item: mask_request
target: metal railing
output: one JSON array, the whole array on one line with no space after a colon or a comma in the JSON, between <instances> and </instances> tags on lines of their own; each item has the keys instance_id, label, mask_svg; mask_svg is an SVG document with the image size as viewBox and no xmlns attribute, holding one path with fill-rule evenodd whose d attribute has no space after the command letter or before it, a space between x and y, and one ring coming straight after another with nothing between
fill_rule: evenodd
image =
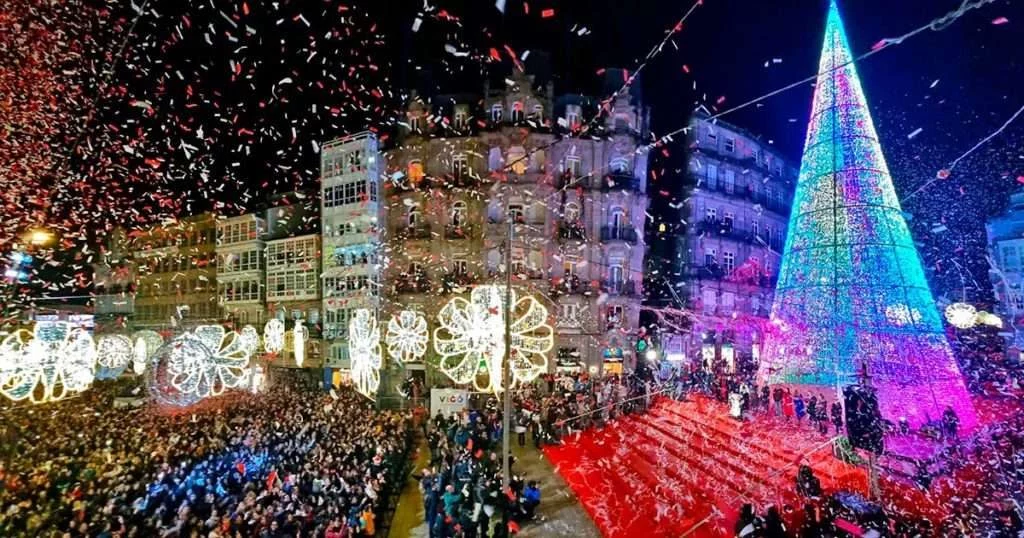
<instances>
[{"instance_id":1,"label":"metal railing","mask_svg":"<svg viewBox=\"0 0 1024 538\"><path fill-rule=\"evenodd\" d=\"M622 241L635 244L637 242L638 236L636 229L632 226L602 226L601 231L601 241Z\"/></svg>"}]
</instances>

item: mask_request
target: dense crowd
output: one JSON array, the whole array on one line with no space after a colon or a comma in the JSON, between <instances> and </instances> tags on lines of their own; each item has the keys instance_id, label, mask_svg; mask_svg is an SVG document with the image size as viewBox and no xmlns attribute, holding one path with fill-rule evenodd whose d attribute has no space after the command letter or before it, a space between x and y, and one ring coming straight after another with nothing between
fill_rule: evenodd
<instances>
[{"instance_id":1,"label":"dense crowd","mask_svg":"<svg viewBox=\"0 0 1024 538\"><path fill-rule=\"evenodd\" d=\"M166 415L156 408L114 409L109 393L97 387L76 399L52 405L7 409L0 430L0 537L249 537L268 538L289 537L344 538L374 535L377 515L402 480L410 440L408 415L375 410L365 398L344 387L328 395L310 382L277 380L265 394L230 393L193 412Z\"/></svg>"},{"instance_id":2,"label":"dense crowd","mask_svg":"<svg viewBox=\"0 0 1024 538\"><path fill-rule=\"evenodd\" d=\"M500 537L515 533L521 524L535 517L541 494L536 482L527 482L512 471L508 491L502 491L502 415L492 398L482 409L472 409L447 417L439 413L430 422L427 432L427 441L431 454L430 465L419 476L426 520L431 538L451 538ZM510 523L504 524L506 514Z\"/></svg>"}]
</instances>

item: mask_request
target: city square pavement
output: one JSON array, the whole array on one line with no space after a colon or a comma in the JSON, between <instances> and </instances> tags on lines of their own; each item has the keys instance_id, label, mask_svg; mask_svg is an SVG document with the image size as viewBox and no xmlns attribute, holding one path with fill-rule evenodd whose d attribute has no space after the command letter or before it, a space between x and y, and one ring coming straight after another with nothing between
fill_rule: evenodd
<instances>
[{"instance_id":1,"label":"city square pavement","mask_svg":"<svg viewBox=\"0 0 1024 538\"><path fill-rule=\"evenodd\" d=\"M542 501L538 511L538 520L523 526L519 536L527 538L571 537L588 538L601 538L599 532L569 487L543 455L530 444L521 448L513 442L513 453L517 460L515 471L531 480L537 480L542 492ZM428 538L428 531L424 519L424 508L416 479L409 477L404 487L392 521L388 536L392 538ZM414 475L429 463L429 450L424 440L420 438L417 449Z\"/></svg>"}]
</instances>

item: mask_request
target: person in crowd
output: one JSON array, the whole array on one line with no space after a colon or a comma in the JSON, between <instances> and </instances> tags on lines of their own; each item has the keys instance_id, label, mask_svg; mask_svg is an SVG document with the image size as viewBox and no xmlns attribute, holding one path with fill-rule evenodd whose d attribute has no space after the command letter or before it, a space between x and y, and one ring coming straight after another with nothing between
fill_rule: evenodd
<instances>
[{"instance_id":1,"label":"person in crowd","mask_svg":"<svg viewBox=\"0 0 1024 538\"><path fill-rule=\"evenodd\" d=\"M376 410L366 398L342 386L329 398L315 383L282 375L263 393L228 392L222 397L208 399L183 413L153 405L129 410L112 408L113 394L98 386L74 399L41 407L18 406L4 410L4 421L18 430L14 450L4 459L0 482L0 537L101 537L338 537L373 536L376 531L375 520L397 492L395 486L403 476L411 441L411 414Z\"/></svg>"},{"instance_id":2,"label":"person in crowd","mask_svg":"<svg viewBox=\"0 0 1024 538\"><path fill-rule=\"evenodd\" d=\"M779 417L783 416L783 407L784 391L780 386L776 386L773 392L772 396L774 404L774 412L775 416Z\"/></svg>"},{"instance_id":3,"label":"person in crowd","mask_svg":"<svg viewBox=\"0 0 1024 538\"><path fill-rule=\"evenodd\" d=\"M831 419L835 429L836 435L840 434L844 423L843 418L843 413L842 406L839 401L837 401L832 403L831 408Z\"/></svg>"},{"instance_id":4,"label":"person in crowd","mask_svg":"<svg viewBox=\"0 0 1024 538\"><path fill-rule=\"evenodd\" d=\"M956 440L959 423L959 419L955 411L951 406L947 406L942 416L942 429L944 437L949 440Z\"/></svg>"},{"instance_id":5,"label":"person in crowd","mask_svg":"<svg viewBox=\"0 0 1024 538\"><path fill-rule=\"evenodd\" d=\"M797 420L798 425L802 425L802 421L806 414L806 405L804 400L801 394L797 393L793 399L794 413Z\"/></svg>"},{"instance_id":6,"label":"person in crowd","mask_svg":"<svg viewBox=\"0 0 1024 538\"><path fill-rule=\"evenodd\" d=\"M807 401L806 408L807 415L810 422L812 426L812 428L816 426L817 418L818 403L816 395L811 395L810 399Z\"/></svg>"}]
</instances>

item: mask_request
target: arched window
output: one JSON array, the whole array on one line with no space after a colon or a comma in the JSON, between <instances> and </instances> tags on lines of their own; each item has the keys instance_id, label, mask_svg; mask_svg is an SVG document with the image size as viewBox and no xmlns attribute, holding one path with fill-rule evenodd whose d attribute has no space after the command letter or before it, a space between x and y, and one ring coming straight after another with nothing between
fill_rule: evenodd
<instances>
[{"instance_id":1,"label":"arched window","mask_svg":"<svg viewBox=\"0 0 1024 538\"><path fill-rule=\"evenodd\" d=\"M580 207L578 203L574 202L569 202L565 204L564 215L564 220L569 223L573 223L578 221L580 217Z\"/></svg>"},{"instance_id":2,"label":"arched window","mask_svg":"<svg viewBox=\"0 0 1024 538\"><path fill-rule=\"evenodd\" d=\"M407 214L407 225L410 229L420 225L422 220L422 216L421 212L419 208L413 207L415 208L410 208Z\"/></svg>"},{"instance_id":3,"label":"arched window","mask_svg":"<svg viewBox=\"0 0 1024 538\"><path fill-rule=\"evenodd\" d=\"M500 147L493 147L489 149L488 158L488 167L489 171L495 171L499 170L502 166L502 156Z\"/></svg>"},{"instance_id":4,"label":"arched window","mask_svg":"<svg viewBox=\"0 0 1024 538\"><path fill-rule=\"evenodd\" d=\"M500 123L503 119L503 105L500 103L495 103L491 108L491 121L495 123Z\"/></svg>"},{"instance_id":5,"label":"arched window","mask_svg":"<svg viewBox=\"0 0 1024 538\"><path fill-rule=\"evenodd\" d=\"M628 220L624 209L620 206L616 206L611 209L610 220L610 225L614 228L621 228L628 225Z\"/></svg>"},{"instance_id":6,"label":"arched window","mask_svg":"<svg viewBox=\"0 0 1024 538\"><path fill-rule=\"evenodd\" d=\"M611 159L610 164L610 170L614 173L620 174L629 172L629 162L628 158L624 157L616 157Z\"/></svg>"},{"instance_id":7,"label":"arched window","mask_svg":"<svg viewBox=\"0 0 1024 538\"><path fill-rule=\"evenodd\" d=\"M512 110L512 122L516 123L524 121L524 106L522 102L517 101L513 103Z\"/></svg>"},{"instance_id":8,"label":"arched window","mask_svg":"<svg viewBox=\"0 0 1024 538\"><path fill-rule=\"evenodd\" d=\"M457 201L452 205L451 218L451 224L454 226L459 227L463 226L466 221L467 212L468 208L466 202L462 201Z\"/></svg>"},{"instance_id":9,"label":"arched window","mask_svg":"<svg viewBox=\"0 0 1024 538\"><path fill-rule=\"evenodd\" d=\"M621 283L625 281L625 272L623 267L620 262L614 262L609 268L609 278L610 282L616 284Z\"/></svg>"}]
</instances>

